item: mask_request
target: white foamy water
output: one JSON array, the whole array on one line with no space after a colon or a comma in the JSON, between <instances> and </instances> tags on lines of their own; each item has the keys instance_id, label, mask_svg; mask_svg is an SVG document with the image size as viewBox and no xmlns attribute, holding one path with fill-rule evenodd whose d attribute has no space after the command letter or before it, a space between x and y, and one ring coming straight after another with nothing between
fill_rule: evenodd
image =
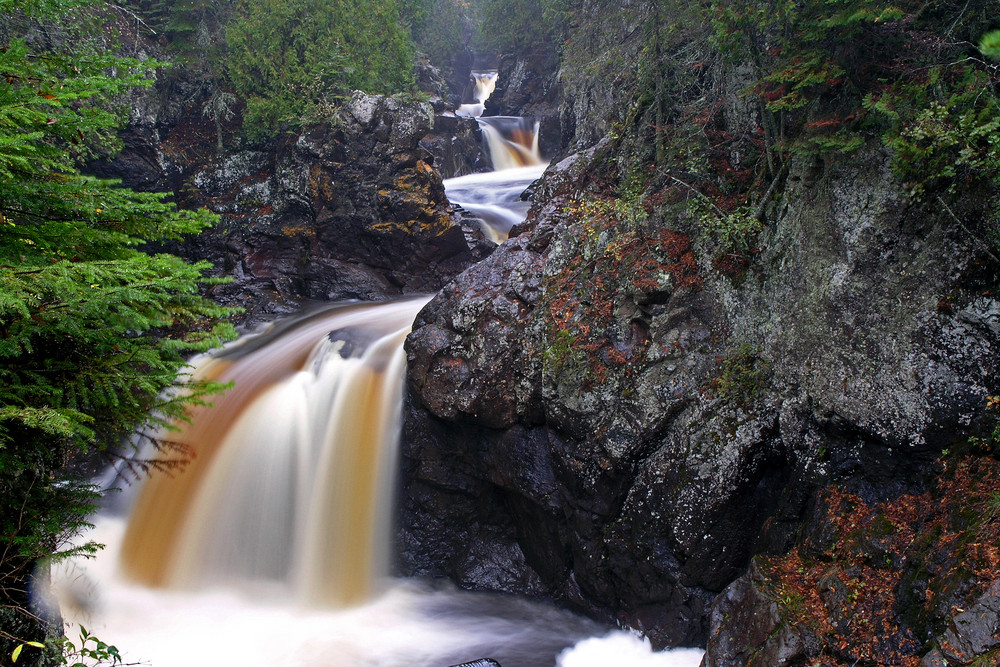
<instances>
[{"instance_id":1,"label":"white foamy water","mask_svg":"<svg viewBox=\"0 0 1000 667\"><path fill-rule=\"evenodd\" d=\"M522 193L534 181L541 177L547 165L537 164L530 166L517 167L498 171L472 174L444 180L444 185L449 201L465 209L481 220L483 233L497 244L507 239L510 230L514 225L524 221L530 203L521 200Z\"/></svg>"},{"instance_id":2,"label":"white foamy water","mask_svg":"<svg viewBox=\"0 0 1000 667\"><path fill-rule=\"evenodd\" d=\"M198 592L153 589L124 582L117 569L117 551L125 525L121 518L101 517L91 538L108 545L94 560L63 565L54 572L55 588L62 593L67 620L83 624L90 632L123 650L124 662L139 662L159 667L443 667L489 656L505 667L697 667L702 651L687 649L658 653L651 652L648 643L629 633L607 629L571 613L517 598L440 589L415 581L395 580L386 585L382 594L367 603L344 609L321 609L296 603L280 590L263 585L235 590L207 587Z\"/></svg>"},{"instance_id":3,"label":"white foamy water","mask_svg":"<svg viewBox=\"0 0 1000 667\"><path fill-rule=\"evenodd\" d=\"M462 104L455 111L456 115L469 118L475 118L480 116L484 113L485 107L485 103L495 90L498 73L494 70L479 72L474 71L470 74L473 85L472 98L476 101Z\"/></svg>"}]
</instances>

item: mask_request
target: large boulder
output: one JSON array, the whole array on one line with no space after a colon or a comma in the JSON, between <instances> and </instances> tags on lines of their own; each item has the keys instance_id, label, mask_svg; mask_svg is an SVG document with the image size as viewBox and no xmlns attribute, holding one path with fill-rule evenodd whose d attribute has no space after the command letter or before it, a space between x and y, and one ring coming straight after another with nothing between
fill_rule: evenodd
<instances>
[{"instance_id":1,"label":"large boulder","mask_svg":"<svg viewBox=\"0 0 1000 667\"><path fill-rule=\"evenodd\" d=\"M784 551L793 545L819 488L835 481L870 502L912 491L958 427L977 421L998 385L997 264L951 214L981 220L975 199L954 203L952 212L904 199L883 151L874 147L849 163L821 165L802 158L791 167L783 207L758 241L762 249L746 272L734 279L718 272L693 220L653 191L630 209L594 174L607 173L614 147L605 144L553 166L537 189L529 221L489 258L457 277L421 313L407 342L411 401L406 415L401 529L402 567L408 573L451 577L467 586L547 595L647 632L657 646L701 644L707 640L711 600L745 571L752 554Z\"/></svg>"}]
</instances>

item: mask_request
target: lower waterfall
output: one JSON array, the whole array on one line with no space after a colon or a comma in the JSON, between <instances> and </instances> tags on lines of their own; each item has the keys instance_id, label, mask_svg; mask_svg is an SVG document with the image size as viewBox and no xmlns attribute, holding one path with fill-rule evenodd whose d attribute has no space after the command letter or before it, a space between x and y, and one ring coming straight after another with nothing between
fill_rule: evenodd
<instances>
[{"instance_id":1,"label":"lower waterfall","mask_svg":"<svg viewBox=\"0 0 1000 667\"><path fill-rule=\"evenodd\" d=\"M200 363L194 374L233 383L237 395L220 397L217 408L201 409L181 435L192 459L186 470L174 478L156 475L146 483L135 504L120 552L125 573L141 583L193 588L209 583L267 580L286 585L302 599L324 604L347 604L369 597L376 577L386 575L391 507L391 490L405 362L401 344L425 298L386 304L328 308L275 331L249 338Z\"/></svg>"},{"instance_id":2,"label":"lower waterfall","mask_svg":"<svg viewBox=\"0 0 1000 667\"><path fill-rule=\"evenodd\" d=\"M700 649L653 653L642 639L547 605L502 595L462 592L447 584L389 578L389 523L404 367L402 342L425 298L397 303L333 306L242 340L197 363L198 373L235 384L213 407L200 409L180 436L194 457L184 472L150 477L126 504L133 505L129 518L110 512L96 518L91 538L108 546L92 561L63 563L54 570L54 585L64 617L123 650L126 663L140 661L159 667L273 666L308 667L445 667L489 656L505 667L579 667L610 664L694 667L701 661Z\"/></svg>"}]
</instances>

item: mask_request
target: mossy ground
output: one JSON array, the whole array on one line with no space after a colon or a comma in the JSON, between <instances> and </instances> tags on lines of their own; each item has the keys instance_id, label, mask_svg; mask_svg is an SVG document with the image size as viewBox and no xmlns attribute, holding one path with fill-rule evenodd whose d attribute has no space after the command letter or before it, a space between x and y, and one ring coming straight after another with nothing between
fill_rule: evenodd
<instances>
[{"instance_id":1,"label":"mossy ground","mask_svg":"<svg viewBox=\"0 0 1000 667\"><path fill-rule=\"evenodd\" d=\"M819 529L786 556L763 558L760 563L768 584L768 592L778 604L783 619L815 639L811 665L827 667L870 665L917 667L952 617L973 603L1000 574L1000 462L990 457L963 456L942 458L940 473L923 495L903 495L886 503L866 504L860 497L832 486L823 491L819 507L823 517Z\"/></svg>"}]
</instances>

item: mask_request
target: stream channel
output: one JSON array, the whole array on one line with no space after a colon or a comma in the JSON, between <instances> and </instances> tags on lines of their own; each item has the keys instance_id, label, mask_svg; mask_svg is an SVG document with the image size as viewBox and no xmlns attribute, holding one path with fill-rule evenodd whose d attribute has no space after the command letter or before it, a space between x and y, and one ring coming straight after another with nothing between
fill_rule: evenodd
<instances>
[{"instance_id":1,"label":"stream channel","mask_svg":"<svg viewBox=\"0 0 1000 667\"><path fill-rule=\"evenodd\" d=\"M65 618L121 649L125 662L162 666L441 667L492 657L504 667L578 667L590 665L695 667L703 652L691 648L655 653L639 635L603 625L544 603L495 594L464 592L447 584L390 577L393 491L405 365L402 343L426 297L384 304L335 304L271 326L191 363L199 376L235 384L212 408L196 408L191 425L174 435L194 455L182 473L160 475L125 488L96 519L90 538L107 546L94 560L64 563L53 574L53 590ZM498 170L446 180L448 198L482 221L484 235L500 243L527 212L520 193L544 171L533 127L521 119L479 119Z\"/></svg>"}]
</instances>

